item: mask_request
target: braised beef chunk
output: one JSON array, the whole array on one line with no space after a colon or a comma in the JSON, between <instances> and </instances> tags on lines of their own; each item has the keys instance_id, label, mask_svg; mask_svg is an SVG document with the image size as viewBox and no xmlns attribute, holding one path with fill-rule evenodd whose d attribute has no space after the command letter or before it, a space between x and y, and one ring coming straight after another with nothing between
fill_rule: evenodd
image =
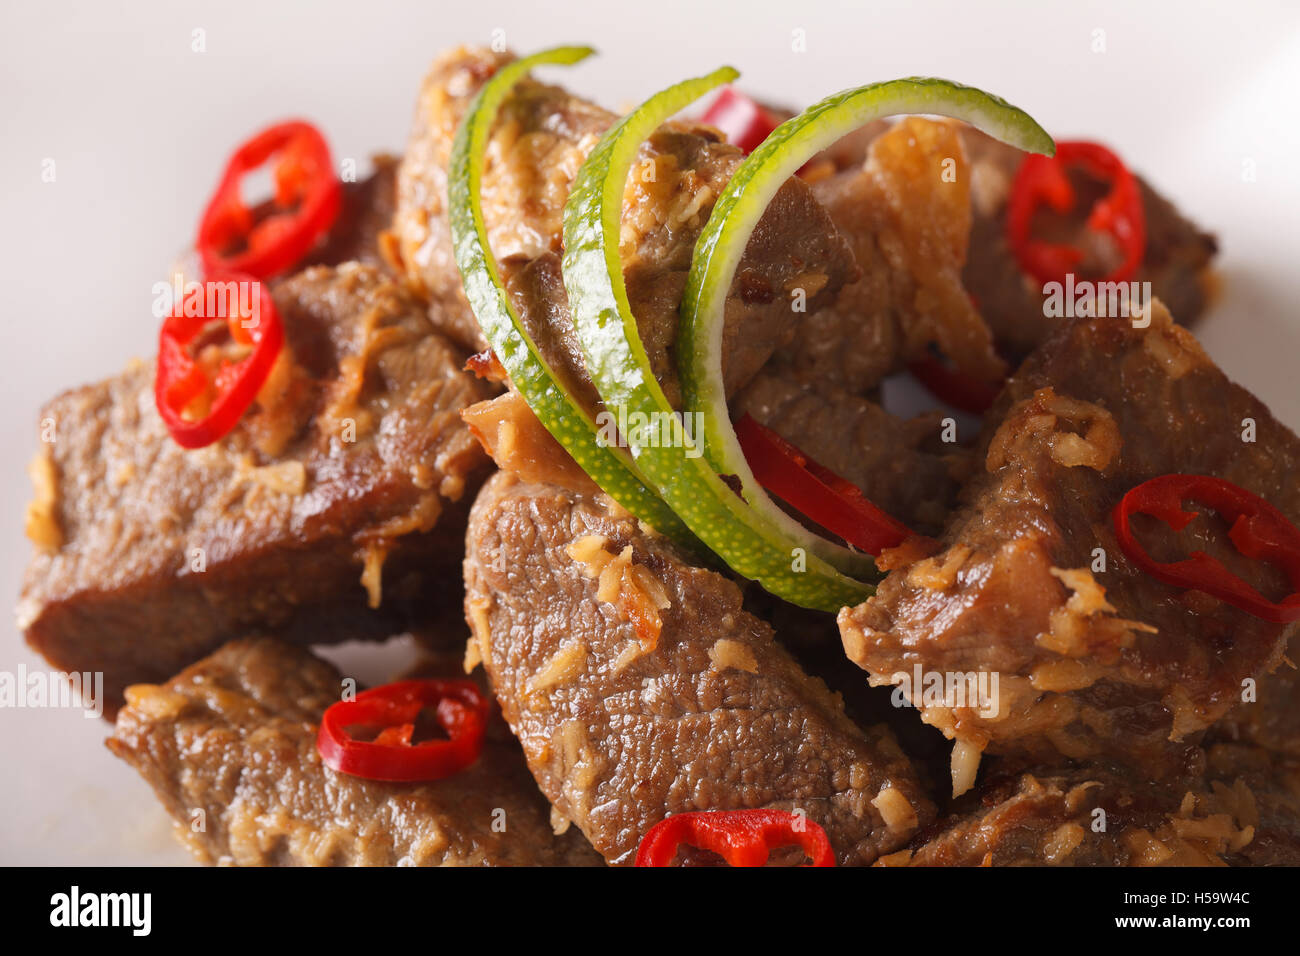
<instances>
[{"instance_id":1,"label":"braised beef chunk","mask_svg":"<svg viewBox=\"0 0 1300 956\"><path fill-rule=\"evenodd\" d=\"M1208 738L1216 742L1250 744L1279 755L1300 761L1300 671L1289 658L1284 657L1283 662L1270 674L1259 678L1254 687L1242 689L1239 702L1230 713L1209 731ZM1289 654L1296 653L1293 645Z\"/></svg>"},{"instance_id":2,"label":"braised beef chunk","mask_svg":"<svg viewBox=\"0 0 1300 956\"><path fill-rule=\"evenodd\" d=\"M817 462L856 485L870 501L922 534L940 529L955 497L958 479L969 466L969 453L941 444L939 413L902 420L866 399L830 386L798 382L788 366L774 365L763 370L731 403L733 416L748 414L792 443Z\"/></svg>"},{"instance_id":3,"label":"braised beef chunk","mask_svg":"<svg viewBox=\"0 0 1300 956\"><path fill-rule=\"evenodd\" d=\"M805 317L803 332L780 359L789 362L802 379L816 386L826 383L856 394L865 394L888 374L923 356L932 342L974 378L996 382L1005 373L988 330L963 288L962 269L966 259L971 219L968 170L958 125L910 117L885 130L872 141L864 161L815 183L814 192L848 240L862 277L844 289L832 306Z\"/></svg>"},{"instance_id":4,"label":"braised beef chunk","mask_svg":"<svg viewBox=\"0 0 1300 956\"><path fill-rule=\"evenodd\" d=\"M1060 320L1044 316L1042 284L1024 274L1006 239L1006 209L1012 181L1025 154L968 127L962 136L971 159L973 211L969 257L962 277L1001 346L1011 355L1022 356L1044 341ZM1217 249L1215 238L1199 229L1139 176L1147 238L1141 265L1133 281L1150 281L1153 295L1161 299L1178 322L1192 324L1208 304L1210 290L1209 267ZM1086 251L1090 274L1105 275L1122 261L1122 254L1110 237L1086 228L1084 222L1094 200L1104 194L1106 186L1073 169L1070 174L1079 199L1073 216L1036 216L1034 233L1050 241L1068 243Z\"/></svg>"},{"instance_id":5,"label":"braised beef chunk","mask_svg":"<svg viewBox=\"0 0 1300 956\"><path fill-rule=\"evenodd\" d=\"M802 810L825 829L841 863L866 863L901 844L934 813L891 734L882 727L860 728L845 716L842 705L819 680L806 675L774 639L771 626L742 610L740 589L728 578L703 568L600 498L582 496L553 486L526 484L503 472L487 483L472 512L466 555L466 615L472 626L471 659L480 659L534 775L559 814L573 821L610 863L630 864L640 839L654 823L678 811L765 807Z\"/></svg>"},{"instance_id":6,"label":"braised beef chunk","mask_svg":"<svg viewBox=\"0 0 1300 956\"><path fill-rule=\"evenodd\" d=\"M1249 797L1242 793L1241 806L1248 815L1253 810L1255 818L1253 839L1228 860L1237 865L1300 866L1300 762L1293 753L1285 753L1247 744L1215 743L1206 750L1207 774L1216 795L1221 794L1221 787L1230 784L1239 790L1243 782L1250 791Z\"/></svg>"},{"instance_id":7,"label":"braised beef chunk","mask_svg":"<svg viewBox=\"0 0 1300 956\"><path fill-rule=\"evenodd\" d=\"M530 332L575 388L592 400L587 373L574 337L559 269L563 207L580 165L616 116L555 87L525 80L505 103L491 140L481 195L490 243ZM720 142L711 128L671 122L650 136L628 181L624 202L622 246L628 290L651 363L670 400L679 403L674 346L678 323L677 310L695 242L719 193L743 158L739 150ZM852 254L805 183L794 177L784 185L760 223L742 261L726 314L724 372L729 392L734 392L778 349L795 337L797 308L816 309L857 273ZM463 297L453 263L446 213L446 167L455 130L468 103L481 84L513 56L479 49L458 49L438 59L421 90L412 137L399 174L399 200L395 231L407 271L437 302ZM475 329L461 336L485 346Z\"/></svg>"},{"instance_id":8,"label":"braised beef chunk","mask_svg":"<svg viewBox=\"0 0 1300 956\"><path fill-rule=\"evenodd\" d=\"M336 669L308 652L270 638L244 638L229 643L163 685L131 686L108 747L140 772L173 818L179 839L203 862L242 865L598 865L600 859L575 831L556 837L550 827L548 807L528 774L517 744L499 717L494 718L478 762L439 782L398 785L336 773L322 765L315 742L323 710L340 699L342 677ZM460 677L458 662L443 660L429 676Z\"/></svg>"},{"instance_id":9,"label":"braised beef chunk","mask_svg":"<svg viewBox=\"0 0 1300 956\"><path fill-rule=\"evenodd\" d=\"M1154 782L1140 772L1111 765L1087 765L1076 768L1039 768L1023 774L994 775L947 817L917 836L912 846L880 860L880 865L945 866L1153 866L1292 865L1300 864L1300 765L1274 766L1266 754L1248 747L1225 746L1209 751L1205 773Z\"/></svg>"},{"instance_id":10,"label":"braised beef chunk","mask_svg":"<svg viewBox=\"0 0 1300 956\"><path fill-rule=\"evenodd\" d=\"M924 793L931 797L944 798L949 789L951 743L937 730L921 722L912 708L897 701L893 688L872 686L862 679L862 670L844 655L835 613L806 609L788 603L770 594L751 582L744 589L743 609L771 626L779 643L792 654L802 669L824 683L843 703L845 713L860 726L880 724L889 727L909 761Z\"/></svg>"},{"instance_id":11,"label":"braised beef chunk","mask_svg":"<svg viewBox=\"0 0 1300 956\"><path fill-rule=\"evenodd\" d=\"M941 310L937 302L914 299L899 240L906 237L889 218L907 210L936 210L920 221L953 231L951 240L960 240L959 278L1003 354L1019 359L1047 338L1060 320L1044 316L1041 284L1026 276L1005 238L1005 213L1012 181L1025 154L967 125L934 124L915 117L901 121L870 124L821 156L809 173L816 193L850 243L865 277L840 299L840 308L823 310L807 320L812 333L796 345L795 354L813 379L828 375L840 386L861 393L912 357L936 329L958 329L969 319L955 301ZM1136 281L1148 281L1178 321L1191 325L1208 305L1213 284L1208 273L1217 248L1215 238L1198 228L1139 176L1148 239ZM1035 235L1076 245L1088 251L1087 265L1102 276L1117 263L1118 248L1109 238L1083 227L1087 211L1106 186L1076 172L1071 174L1080 199L1073 216L1041 215L1035 222ZM962 148L944 145L935 133L945 128L957 131ZM939 258L927 249L913 261L932 268ZM880 155L892 135L900 148ZM894 171L893 186L879 174ZM946 204L966 203L964 212Z\"/></svg>"},{"instance_id":12,"label":"braised beef chunk","mask_svg":"<svg viewBox=\"0 0 1300 956\"><path fill-rule=\"evenodd\" d=\"M468 504L489 462L459 418L459 410L491 393L462 369L464 354L432 329L418 301L370 267L313 268L278 285L274 293L288 345L255 405L226 439L191 452L172 441L155 410L153 363L136 363L120 376L58 396L41 413L47 435L32 468L37 487L27 531L37 545L20 599L19 622L29 643L59 670L104 671L106 696L116 703L129 683L163 680L247 628L274 628L303 643L386 636L460 601L457 570Z\"/></svg>"},{"instance_id":13,"label":"braised beef chunk","mask_svg":"<svg viewBox=\"0 0 1300 956\"><path fill-rule=\"evenodd\" d=\"M302 269L314 265L334 265L353 261L383 269L388 265L381 251L381 235L391 227L396 205L396 187L398 159L387 155L376 155L372 160L375 170L364 179L343 183L343 199L339 215L325 241L301 265Z\"/></svg>"},{"instance_id":14,"label":"braised beef chunk","mask_svg":"<svg viewBox=\"0 0 1300 956\"><path fill-rule=\"evenodd\" d=\"M1079 758L1102 756L1139 766L1151 776L1175 772L1203 731L1240 701L1244 680L1264 676L1278 664L1290 627L1270 624L1199 592L1180 590L1145 574L1124 555L1116 542L1110 513L1128 489L1160 474L1185 473L1217 475L1267 499L1294 521L1300 520L1300 441L1246 390L1229 381L1188 333L1156 302L1149 328L1135 328L1129 318L1084 319L1065 325L1021 366L992 414L982 449L986 469L963 489L964 506L949 519L936 554L886 557L892 570L873 598L839 616L845 650L876 682L899 683L903 675L993 673L999 676L995 714L984 703L927 693L910 681L925 720L960 742L961 789L970 782L971 757L979 751ZM1265 595L1286 590L1277 569L1237 554L1219 518L1203 514L1180 534L1153 520L1135 528L1150 555L1167 562L1198 548L1218 558Z\"/></svg>"},{"instance_id":15,"label":"braised beef chunk","mask_svg":"<svg viewBox=\"0 0 1300 956\"><path fill-rule=\"evenodd\" d=\"M498 259L517 258L527 261L546 251L558 251L562 208L581 160L612 120L607 111L556 88L525 81L502 106L502 115L492 139L481 196L492 249ZM447 171L453 140L465 110L484 82L514 56L481 48L459 47L441 54L432 65L418 94L412 130L398 175L398 207L393 229L407 274L435 300L460 302L468 324L459 337L481 349L487 346L465 300L452 249L447 212Z\"/></svg>"}]
</instances>

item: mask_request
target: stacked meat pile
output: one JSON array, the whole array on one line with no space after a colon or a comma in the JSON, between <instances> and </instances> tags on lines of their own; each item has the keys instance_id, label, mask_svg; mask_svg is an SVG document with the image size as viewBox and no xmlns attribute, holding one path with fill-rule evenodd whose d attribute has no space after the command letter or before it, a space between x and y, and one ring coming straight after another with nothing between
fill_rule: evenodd
<instances>
[{"instance_id":1,"label":"stacked meat pile","mask_svg":"<svg viewBox=\"0 0 1300 956\"><path fill-rule=\"evenodd\" d=\"M1300 441L1245 389L1229 381L1183 327L1204 308L1213 242L1142 182L1147 238L1140 273L1161 300L1141 324L1128 315L1052 320L1004 238L1009 188L1022 155L960 124L913 118L874 126L826 153L813 175L788 181L762 220L728 301L723 369L733 415L751 415L922 534L880 558L888 573L872 598L835 616L786 606L639 522L602 493L552 439L487 352L453 261L446 191L452 139L473 95L510 55L463 48L440 56L422 87L407 155L347 192L344 213L307 266L273 284L292 359L291 383L209 448L187 452L171 441L155 409L150 364L56 398L43 414L59 423L58 441L42 446L29 528L37 546L18 612L28 641L58 669L102 671L118 715L110 747L147 778L200 859L241 864L628 864L653 825L678 812L772 808L799 812L824 829L839 863L897 865L1263 863L1300 862L1300 758L1294 671L1284 653L1292 628L1158 580L1124 555L1110 517L1126 490L1157 475L1192 473L1227 478L1300 523ZM525 79L494 126L482 191L488 235L510 297L545 358L590 411L600 406L574 333L560 270L562 208L581 162L616 116L557 87ZM415 785L368 780L327 769L316 749L317 727L344 680L307 645L385 637L414 630L429 649L428 673L470 670L497 705L477 762L445 780ZM628 182L621 240L629 297L657 379L677 405L677 313L695 240L743 154L705 124L671 122L641 147L655 175ZM954 358L957 372L1000 388L973 443L945 441L942 411L902 418L882 406L882 382L937 351ZM1220 521L1207 512L1183 533L1267 596L1286 592L1274 569L1236 554ZM993 700L959 702L892 687L912 673L997 674ZM1172 528L1152 522L1144 533L1151 554L1185 553ZM813 290L804 313L789 310L793 288Z\"/></svg>"}]
</instances>

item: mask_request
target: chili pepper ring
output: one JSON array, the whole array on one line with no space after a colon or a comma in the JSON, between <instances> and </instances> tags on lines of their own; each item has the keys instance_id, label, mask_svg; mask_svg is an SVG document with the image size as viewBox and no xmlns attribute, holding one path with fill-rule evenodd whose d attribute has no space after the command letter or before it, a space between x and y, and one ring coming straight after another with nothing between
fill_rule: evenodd
<instances>
[{"instance_id":1,"label":"chili pepper ring","mask_svg":"<svg viewBox=\"0 0 1300 956\"><path fill-rule=\"evenodd\" d=\"M449 776L475 763L481 750L491 705L471 680L404 680L362 692L355 699L332 704L322 717L316 744L323 763L334 771L368 779L393 782L414 782L436 780ZM447 733L449 739L412 742L418 717L425 708L434 708L438 725ZM372 740L360 740L354 733L360 727L378 730Z\"/></svg>"},{"instance_id":2,"label":"chili pepper ring","mask_svg":"<svg viewBox=\"0 0 1300 956\"><path fill-rule=\"evenodd\" d=\"M1223 479L1206 475L1166 474L1138 485L1127 492L1114 510L1113 521L1119 544L1125 555L1148 574L1176 587L1201 591L1262 619L1279 624L1300 620L1300 531L1283 513L1261 497ZM1149 555L1134 536L1130 523L1133 514L1146 513L1179 531L1194 519L1197 513L1183 510L1183 501L1194 501L1208 506L1230 523L1229 538L1240 554L1275 565L1285 572L1294 591L1279 601L1270 601L1216 558L1198 550L1178 562L1158 562Z\"/></svg>"}]
</instances>

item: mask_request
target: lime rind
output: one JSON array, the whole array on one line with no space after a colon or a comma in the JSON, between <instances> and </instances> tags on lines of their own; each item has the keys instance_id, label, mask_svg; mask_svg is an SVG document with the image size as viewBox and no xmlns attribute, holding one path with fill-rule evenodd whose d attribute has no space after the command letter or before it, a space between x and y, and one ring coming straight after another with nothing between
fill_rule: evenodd
<instances>
[{"instance_id":1,"label":"lime rind","mask_svg":"<svg viewBox=\"0 0 1300 956\"><path fill-rule=\"evenodd\" d=\"M739 168L722 194L695 248L682 307L678 351L687 411L702 413L704 435L692 437L655 378L628 301L619 253L619 225L628 173L641 143L664 121L709 90L738 76L729 66L662 91L606 132L581 169L564 212L564 280L590 375L609 413L622 422L617 410L667 417L679 442L639 441L635 432L623 436L627 449L599 440L607 431L550 370L510 303L486 237L479 192L488 137L500 107L515 85L535 66L574 64L593 52L587 47L561 47L511 62L487 82L471 104L454 142L449 173L449 207L455 253L469 300L485 334L518 391L548 429L601 488L640 519L684 543L695 545L692 531L736 571L790 602L831 611L871 595L872 586L845 573L876 577L870 558L809 532L780 509L757 484L731 427L721 375L721 342L725 299L751 234L778 188L812 155L859 126L883 116L907 113L937 114L962 119L1009 144L1051 154L1055 144L1027 114L980 90L941 80L918 78L875 84L832 96L781 126ZM743 498L718 473L739 477Z\"/></svg>"},{"instance_id":2,"label":"lime rind","mask_svg":"<svg viewBox=\"0 0 1300 956\"><path fill-rule=\"evenodd\" d=\"M621 506L663 534L690 545L695 540L676 514L640 479L630 456L624 450L599 443L597 423L574 395L565 388L542 357L508 298L495 257L490 252L479 195L488 139L499 108L516 84L536 66L575 64L594 52L591 48L574 46L550 49L503 65L482 87L469 106L453 142L448 177L449 216L455 257L467 297L485 336L514 385L539 420L592 479Z\"/></svg>"},{"instance_id":3,"label":"lime rind","mask_svg":"<svg viewBox=\"0 0 1300 956\"><path fill-rule=\"evenodd\" d=\"M589 155L575 182L564 213L564 279L587 367L608 411L623 410L677 417L675 434L685 440L687 431L655 378L628 301L619 254L620 216L628 173L641 143L664 121L714 87L735 78L736 70L723 68L707 76L685 81L655 95L609 130ZM871 586L847 576L810 551L775 522L763 520L714 471L704 456L691 456L682 444L640 443L625 435L639 471L694 533L737 572L792 603L832 611L871 595Z\"/></svg>"},{"instance_id":4,"label":"lime rind","mask_svg":"<svg viewBox=\"0 0 1300 956\"><path fill-rule=\"evenodd\" d=\"M1000 98L971 87L936 78L910 78L873 84L832 95L778 127L742 164L723 191L697 243L682 302L678 354L685 409L703 414L705 455L714 471L738 476L744 499L758 512L774 520L786 515L760 486L747 463L730 420L723 381L721 356L726 298L751 235L777 191L812 156L854 130L874 120L896 114L935 114L963 120L1004 142L1032 152L1054 153L1054 141L1029 115Z\"/></svg>"}]
</instances>

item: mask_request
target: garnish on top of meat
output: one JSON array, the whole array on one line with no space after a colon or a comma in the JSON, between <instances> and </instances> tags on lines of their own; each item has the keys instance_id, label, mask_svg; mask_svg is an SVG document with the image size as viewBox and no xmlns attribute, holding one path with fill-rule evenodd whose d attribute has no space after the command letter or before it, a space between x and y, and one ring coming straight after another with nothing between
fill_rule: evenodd
<instances>
[{"instance_id":1,"label":"garnish on top of meat","mask_svg":"<svg viewBox=\"0 0 1300 956\"><path fill-rule=\"evenodd\" d=\"M29 643L60 670L104 672L107 696L116 705L127 683L163 680L246 628L273 628L310 642L386 637L459 601L454 578L468 504L488 463L459 417L460 409L491 394L487 385L461 370L465 355L432 328L418 299L369 266L314 267L276 285L274 295L286 332L286 351L261 394L265 406L246 415L225 439L204 449L185 450L172 441L155 408L152 363L137 363L118 377L66 393L45 407L41 418L52 423L54 440L43 443L36 459L40 488L28 529L38 543L28 569L18 619Z\"/></svg>"},{"instance_id":2,"label":"garnish on top of meat","mask_svg":"<svg viewBox=\"0 0 1300 956\"><path fill-rule=\"evenodd\" d=\"M978 706L931 701L922 705L922 717L958 742L953 778L958 793L973 782L972 756L984 750L1043 759L1104 757L1138 766L1153 776L1178 772L1201 735L1241 699L1244 681L1261 678L1276 666L1293 625L1272 624L1206 594L1166 585L1133 564L1116 542L1111 512L1129 488L1161 474L1184 473L1216 475L1266 499L1293 521L1300 520L1300 499L1293 476L1300 463L1300 440L1246 390L1228 380L1193 338L1156 302L1148 328L1137 327L1129 317L1077 319L1062 326L1015 374L989 419L981 449L985 466L962 491L963 505L949 519L936 554L899 558L873 598L839 615L845 650L876 682L889 683L918 667L925 673L999 672L1000 692L994 716L980 715ZM1286 593L1286 582L1276 568L1244 558L1227 539L1226 526L1206 515L1181 534L1153 520L1141 528L1150 553L1163 561L1201 548L1265 594Z\"/></svg>"},{"instance_id":3,"label":"garnish on top of meat","mask_svg":"<svg viewBox=\"0 0 1300 956\"><path fill-rule=\"evenodd\" d=\"M489 241L520 314L549 364L592 407L598 403L568 316L567 297L560 277L561 217L574 178L585 157L616 116L558 87L525 79L508 99L490 140L482 196ZM694 243L718 193L744 157L738 150L719 141L712 129L675 122L656 132L642 149L637 175L630 177L624 201L622 242L627 285L652 364L670 398L678 395L674 352L678 307ZM742 386L776 349L788 343L796 332L788 292L797 286L808 290L808 310L813 311L856 273L851 256L826 213L803 183L793 179L771 210L764 240L753 243L729 328L728 390ZM399 204L394 226L408 274L427 288L432 298L464 296L459 284L448 281L444 270L452 255L444 205L450 144L469 101L484 81L514 56L464 47L439 57L422 86L412 138L399 175Z\"/></svg>"},{"instance_id":4,"label":"garnish on top of meat","mask_svg":"<svg viewBox=\"0 0 1300 956\"><path fill-rule=\"evenodd\" d=\"M962 117L1038 153L1036 169L1054 175L1080 155L1108 157L1116 206L1108 233L1081 216L1108 184L1070 169L1079 209L1033 229L1059 245L1046 256L1102 272L1143 241L1140 272L1190 316L1201 308L1212 243L1102 148L1062 153L1029 115L977 89L925 78L873 84L827 98L775 132L775 114L743 131L746 156L707 124L666 118L736 72L727 67L663 91L623 118L524 71L579 62L591 49L565 46L527 58L466 47L439 56L421 87L406 155L362 184L342 184L339 218L297 267L267 272L288 343L260 392L207 447L183 452L157 419L148 366L54 400L58 439L42 449L28 531L38 545L20 609L30 642L61 668L105 671L109 698L127 698L109 748L141 770L200 859L249 864L615 864L711 861L686 845L731 833L734 861L795 860L787 845L806 814L814 834L792 841L824 864L1011 864L1268 863L1300 860L1292 674L1273 669L1294 629L1147 573L1198 544L1272 601L1288 592L1287 575L1240 552L1265 526L1233 529L1206 513L1185 532L1134 513L1143 557L1115 523L1114 506L1138 484L1179 471L1221 476L1294 521L1300 441L1220 371L1159 304L1145 329L1123 317L1047 322L1024 242L1007 244L1007 195L1023 154L956 120L876 118L913 109ZM340 703L340 674L294 644L380 636L440 620L462 588L469 637L458 704L437 711L445 742L427 734L431 703L448 704L452 685L392 685ZM318 132L282 123L237 149L230 170L277 155L275 201L242 211L226 178L204 218L207 256L283 252L259 218L326 229L304 198L336 189ZM632 507L584 452L604 395L618 414L659 410L714 437L697 458L617 429L612 457L658 511ZM951 399L967 384L989 416L974 449L940 438L940 412L901 420L880 405L881 379L906 367ZM991 700L939 701L924 692L929 675L992 675ZM954 800L940 818L943 738L951 738ZM268 133L305 146L265 155L250 146ZM209 329L178 322L175 337L198 352ZM918 675L910 709L881 687ZM489 683L502 712L481 740ZM248 346L231 324L225 358L243 359ZM208 392L221 394L220 365L208 363ZM822 589L782 588L810 571ZM503 471L478 489L488 465L479 443ZM743 563L750 544L776 562ZM1004 362L1033 353L1008 381Z\"/></svg>"},{"instance_id":5,"label":"garnish on top of meat","mask_svg":"<svg viewBox=\"0 0 1300 956\"><path fill-rule=\"evenodd\" d=\"M107 746L141 773L174 819L177 836L201 861L246 866L414 865L419 866L480 865L599 865L600 859L576 832L553 834L548 809L525 769L517 743L498 716L491 719L480 759L460 773L430 784L393 784L340 774L321 765L315 727L327 707L339 701L344 685L339 671L307 651L270 638L244 638L230 642L163 685L131 686ZM423 676L454 676L459 670L458 659L431 657Z\"/></svg>"},{"instance_id":6,"label":"garnish on top of meat","mask_svg":"<svg viewBox=\"0 0 1300 956\"><path fill-rule=\"evenodd\" d=\"M972 221L969 253L962 279L978 303L982 316L1007 354L1020 358L1047 339L1060 320L1043 315L1043 282L1028 276L1008 244L1006 217L1008 198L1023 154L971 128L962 133L971 164ZM1136 177L1145 218L1146 243L1133 281L1150 282L1153 296L1162 300L1176 321L1190 326L1199 318L1213 297L1209 266L1217 250L1216 239L1196 226L1140 176ZM1114 245L1093 239L1084 225L1089 209L1102 187L1084 172L1076 170L1069 173L1079 195L1074 212L1053 222L1053 234L1060 240L1091 249L1098 263L1114 263Z\"/></svg>"}]
</instances>

